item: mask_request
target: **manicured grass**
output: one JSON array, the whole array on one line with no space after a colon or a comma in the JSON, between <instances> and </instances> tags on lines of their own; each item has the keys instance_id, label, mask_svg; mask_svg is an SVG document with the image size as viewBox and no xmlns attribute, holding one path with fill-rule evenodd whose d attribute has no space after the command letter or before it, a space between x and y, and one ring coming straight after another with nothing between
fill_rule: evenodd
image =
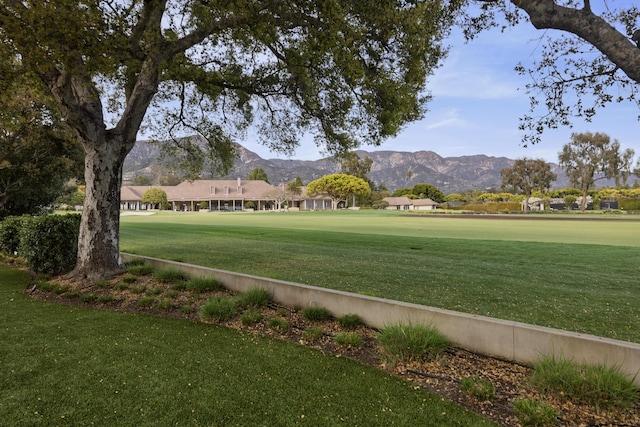
<instances>
[{"instance_id":1,"label":"manicured grass","mask_svg":"<svg viewBox=\"0 0 640 427\"><path fill-rule=\"evenodd\" d=\"M121 224L121 249L126 252L168 259L179 257L195 264L466 312L636 342L640 342L640 290L637 284L637 266L640 262L640 223L625 216L609 221L581 221L586 216L550 216L564 220L462 219L430 216L419 217L389 212L365 211L205 214L164 213L148 217L123 217Z\"/></svg>"},{"instance_id":2,"label":"manicured grass","mask_svg":"<svg viewBox=\"0 0 640 427\"><path fill-rule=\"evenodd\" d=\"M380 371L343 358L339 359L296 344L241 333L217 326L136 314L92 310L32 300L24 293L28 278L26 274L0 267L0 410L1 424L15 426L54 425L217 425L234 426L257 425L369 425L488 426L494 424L424 390L416 390L406 382Z\"/></svg>"}]
</instances>

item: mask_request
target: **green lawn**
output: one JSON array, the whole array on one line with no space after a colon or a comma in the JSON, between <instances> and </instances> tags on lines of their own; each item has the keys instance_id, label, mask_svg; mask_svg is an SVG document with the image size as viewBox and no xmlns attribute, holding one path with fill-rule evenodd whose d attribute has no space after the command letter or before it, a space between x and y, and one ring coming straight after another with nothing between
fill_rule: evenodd
<instances>
[{"instance_id":1,"label":"green lawn","mask_svg":"<svg viewBox=\"0 0 640 427\"><path fill-rule=\"evenodd\" d=\"M364 211L335 212L245 213L162 213L151 216L124 216L121 222L121 250L127 252L371 295L636 342L640 342L640 290L637 281L637 269L640 264L640 224L627 216L611 221L462 219L430 216L418 217L392 212Z\"/></svg>"},{"instance_id":2,"label":"green lawn","mask_svg":"<svg viewBox=\"0 0 640 427\"><path fill-rule=\"evenodd\" d=\"M277 426L303 425L388 426L488 426L494 424L424 390L416 390L408 383L379 370L342 358L336 358L296 344L245 334L222 327L143 315L94 310L32 300L25 294L26 274L0 266L0 423L4 426L171 426L241 426L254 425Z\"/></svg>"}]
</instances>

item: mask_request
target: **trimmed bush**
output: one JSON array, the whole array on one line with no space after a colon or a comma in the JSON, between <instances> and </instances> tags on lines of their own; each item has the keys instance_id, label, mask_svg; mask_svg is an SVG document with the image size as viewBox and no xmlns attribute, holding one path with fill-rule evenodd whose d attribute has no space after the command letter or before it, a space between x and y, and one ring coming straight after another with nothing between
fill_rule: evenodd
<instances>
[{"instance_id":1,"label":"trimmed bush","mask_svg":"<svg viewBox=\"0 0 640 427\"><path fill-rule=\"evenodd\" d=\"M20 240L20 231L24 223L33 217L25 215L23 216L10 216L3 219L0 223L0 252L10 255L16 254L19 248Z\"/></svg>"},{"instance_id":2,"label":"trimmed bush","mask_svg":"<svg viewBox=\"0 0 640 427\"><path fill-rule=\"evenodd\" d=\"M78 245L78 236L81 216L76 214L67 215L51 215L34 217L28 221L23 222L20 234L19 254L26 259L30 268L37 273L58 274L72 270L76 264Z\"/></svg>"},{"instance_id":3,"label":"trimmed bush","mask_svg":"<svg viewBox=\"0 0 640 427\"><path fill-rule=\"evenodd\" d=\"M389 361L393 363L417 361L425 361L432 360L446 348L447 344L447 340L441 333L431 326L398 323L385 326L378 334L378 341Z\"/></svg>"}]
</instances>

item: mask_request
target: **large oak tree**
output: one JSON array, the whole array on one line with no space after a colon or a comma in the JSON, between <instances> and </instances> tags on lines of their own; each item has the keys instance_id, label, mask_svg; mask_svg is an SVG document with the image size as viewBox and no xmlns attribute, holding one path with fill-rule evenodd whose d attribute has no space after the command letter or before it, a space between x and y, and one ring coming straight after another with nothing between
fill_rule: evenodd
<instances>
[{"instance_id":1,"label":"large oak tree","mask_svg":"<svg viewBox=\"0 0 640 427\"><path fill-rule=\"evenodd\" d=\"M502 187L506 189L511 189L515 192L520 192L525 195L525 201L523 207L525 213L529 208L529 199L534 191L539 191L543 192L549 189L552 182L557 179L556 174L552 172L549 164L541 159L533 159L524 158L517 159L511 167L505 168L500 171L502 179Z\"/></svg>"},{"instance_id":2,"label":"large oak tree","mask_svg":"<svg viewBox=\"0 0 640 427\"><path fill-rule=\"evenodd\" d=\"M333 153L350 151L363 141L375 144L398 132L404 123L422 117L425 79L445 54L440 44L458 2L393 0L381 1L302 0L296 1L266 0L55 0L1 0L0 5L0 42L4 54L14 59L19 71L36 77L54 99L60 114L84 148L86 191L75 276L93 279L105 278L123 269L119 253L119 201L123 161L134 145L142 125L156 130L158 139L169 139L184 150L184 156L197 161L207 153L222 166L229 166L233 156L233 141L255 121L265 143L276 150L291 151L304 131L315 133L317 143ZM196 133L204 137L206 152L192 138L178 138Z\"/></svg>"}]
</instances>

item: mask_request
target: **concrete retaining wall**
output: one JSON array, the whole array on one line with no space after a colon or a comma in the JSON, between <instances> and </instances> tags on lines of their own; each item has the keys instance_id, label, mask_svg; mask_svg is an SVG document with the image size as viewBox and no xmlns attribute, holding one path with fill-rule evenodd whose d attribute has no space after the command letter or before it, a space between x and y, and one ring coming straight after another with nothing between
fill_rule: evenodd
<instances>
[{"instance_id":1,"label":"concrete retaining wall","mask_svg":"<svg viewBox=\"0 0 640 427\"><path fill-rule=\"evenodd\" d=\"M176 268L191 277L212 277L222 282L228 289L241 292L253 287L260 287L270 291L276 302L289 307L317 306L327 308L335 318L347 314L358 314L369 327L381 328L390 323L407 322L431 324L447 337L451 345L477 352L523 363L530 364L541 356L554 354L580 363L601 364L620 367L621 371L640 384L640 344L604 338L458 312L317 287L170 261L122 253L123 259L141 258L158 268Z\"/></svg>"}]
</instances>

